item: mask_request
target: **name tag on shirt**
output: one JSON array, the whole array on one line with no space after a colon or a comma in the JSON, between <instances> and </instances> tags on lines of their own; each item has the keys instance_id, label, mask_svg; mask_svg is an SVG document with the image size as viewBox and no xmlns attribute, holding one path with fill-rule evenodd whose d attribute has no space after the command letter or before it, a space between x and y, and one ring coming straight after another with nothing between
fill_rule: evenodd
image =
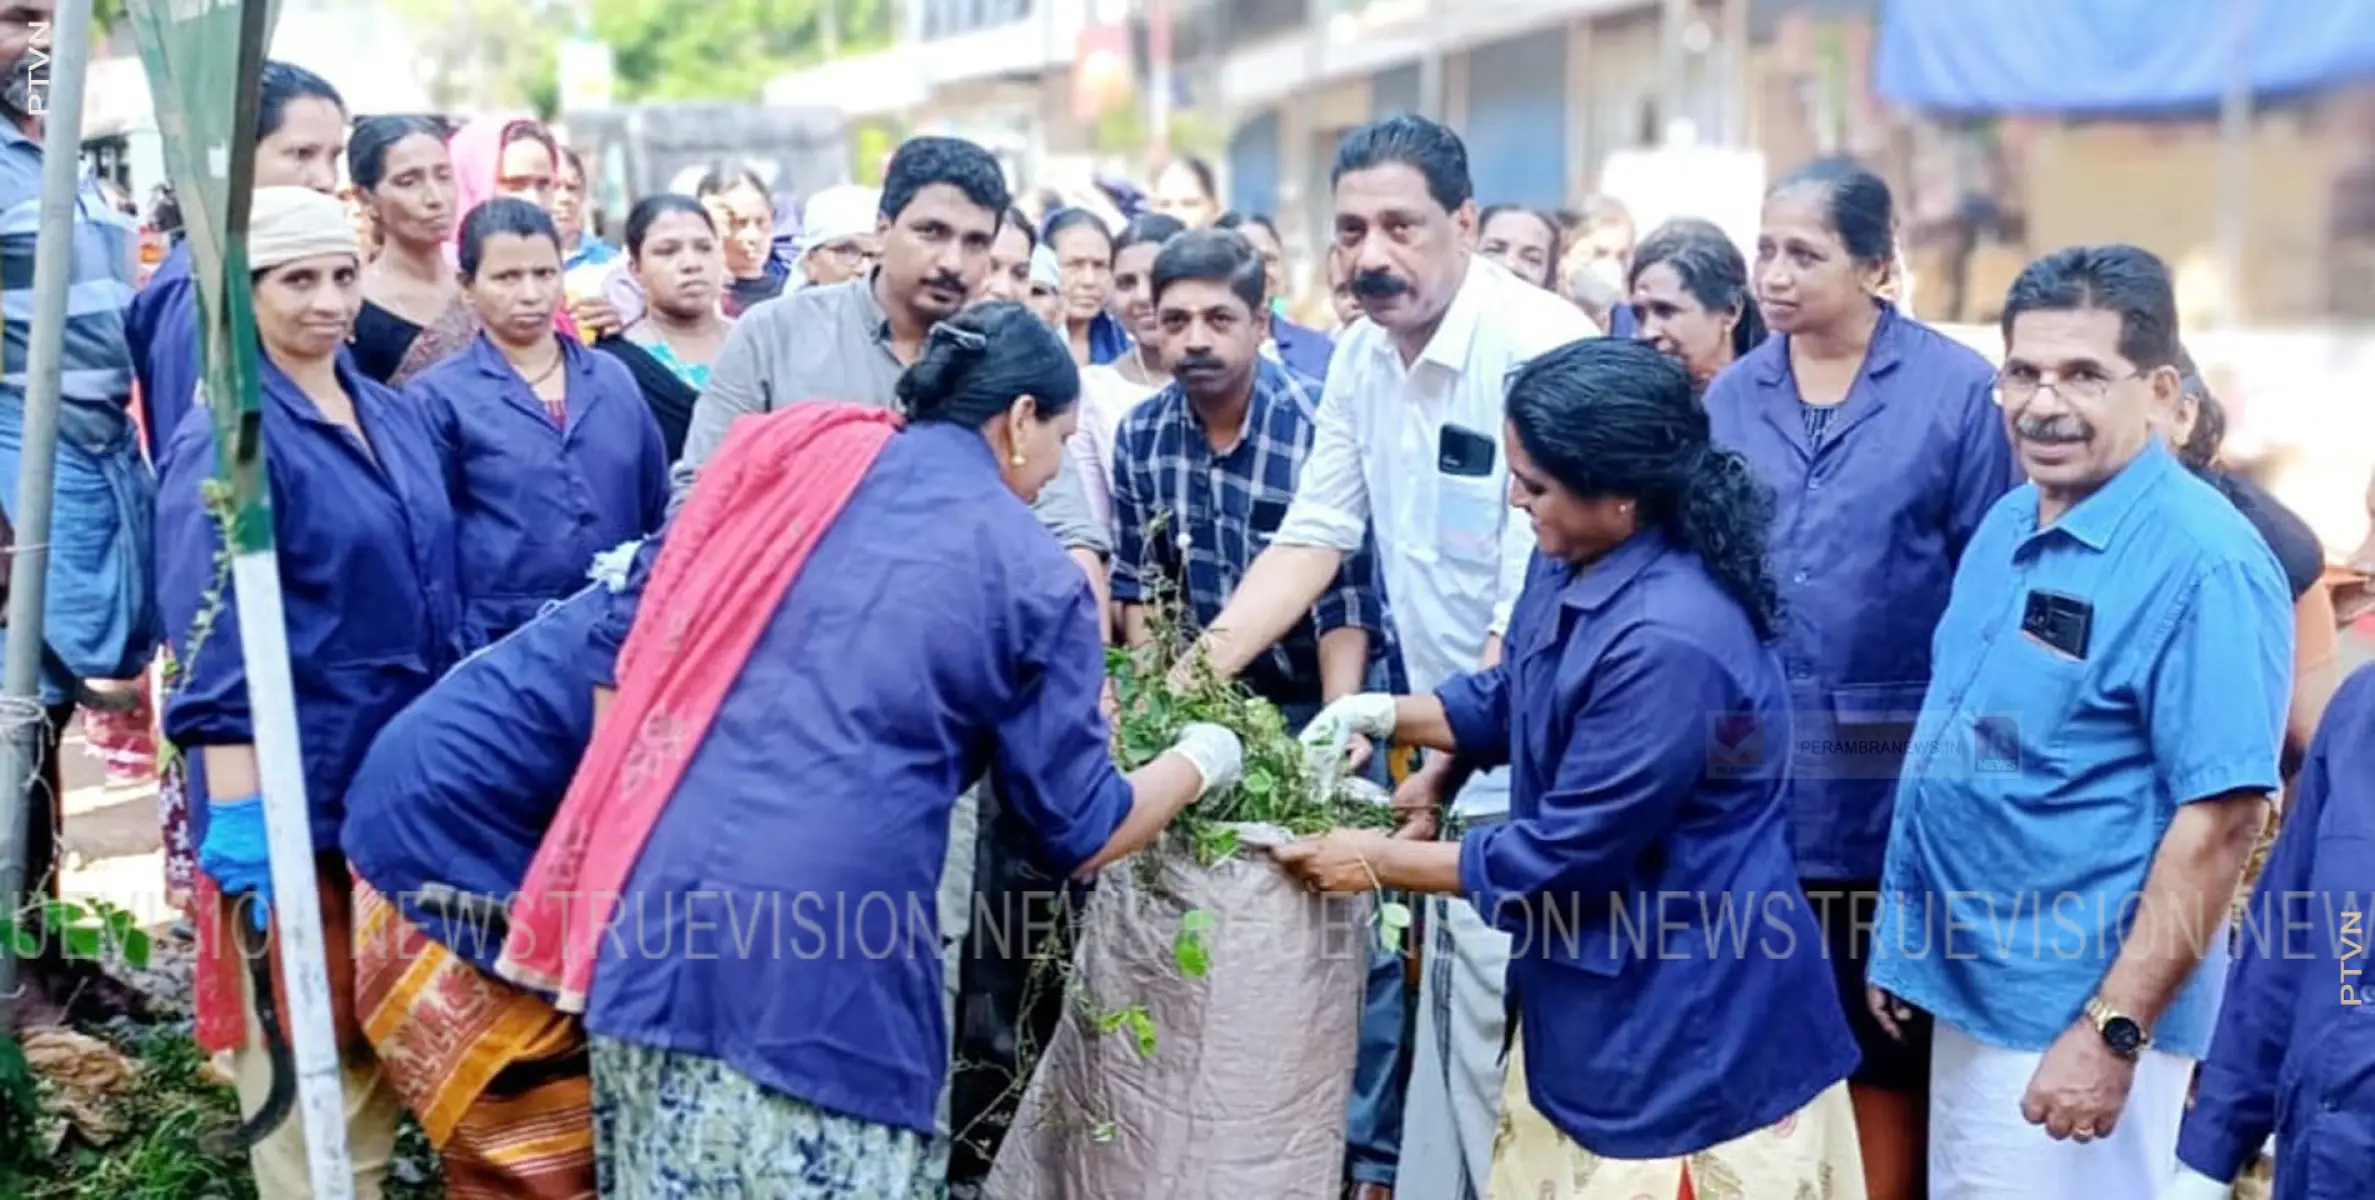
<instances>
[{"instance_id":1,"label":"name tag on shirt","mask_svg":"<svg viewBox=\"0 0 2375 1200\"><path fill-rule=\"evenodd\" d=\"M2093 614L2091 603L2075 596L2047 590L2033 590L2027 595L2022 624L2022 633L2049 649L2074 661L2084 661L2088 654Z\"/></svg>"}]
</instances>

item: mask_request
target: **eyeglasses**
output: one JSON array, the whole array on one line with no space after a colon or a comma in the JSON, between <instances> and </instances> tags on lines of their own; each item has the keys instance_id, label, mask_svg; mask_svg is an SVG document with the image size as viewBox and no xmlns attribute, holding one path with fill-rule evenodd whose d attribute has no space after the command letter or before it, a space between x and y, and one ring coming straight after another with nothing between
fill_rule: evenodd
<instances>
[{"instance_id":1,"label":"eyeglasses","mask_svg":"<svg viewBox=\"0 0 2375 1200\"><path fill-rule=\"evenodd\" d=\"M877 257L877 252L867 246L844 242L837 242L818 247L818 252L837 261L844 266L853 268L870 262Z\"/></svg>"},{"instance_id":2,"label":"eyeglasses","mask_svg":"<svg viewBox=\"0 0 2375 1200\"><path fill-rule=\"evenodd\" d=\"M2030 367L2016 365L2003 368L1996 376L1994 388L1999 404L2021 404L2031 399L2040 391L2049 387L2066 400L2091 401L2101 399L2116 384L2149 374L2149 368L2136 370L2124 376L2112 377L2090 368L2082 368L2066 376L2051 379Z\"/></svg>"}]
</instances>

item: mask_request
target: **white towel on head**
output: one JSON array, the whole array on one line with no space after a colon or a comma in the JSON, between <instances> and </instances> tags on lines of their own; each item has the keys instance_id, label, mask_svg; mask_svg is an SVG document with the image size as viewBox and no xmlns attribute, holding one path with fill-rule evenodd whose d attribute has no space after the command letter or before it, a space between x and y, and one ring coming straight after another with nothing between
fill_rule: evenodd
<instances>
[{"instance_id":1,"label":"white towel on head","mask_svg":"<svg viewBox=\"0 0 2375 1200\"><path fill-rule=\"evenodd\" d=\"M251 201L247 243L250 269L260 271L307 258L336 254L359 256L360 246L343 204L330 195L302 187L280 186L255 189Z\"/></svg>"},{"instance_id":2,"label":"white towel on head","mask_svg":"<svg viewBox=\"0 0 2375 1200\"><path fill-rule=\"evenodd\" d=\"M881 196L878 190L857 185L838 185L820 191L809 198L803 211L798 245L802 254L842 239L871 234L877 229Z\"/></svg>"},{"instance_id":3,"label":"white towel on head","mask_svg":"<svg viewBox=\"0 0 2375 1200\"><path fill-rule=\"evenodd\" d=\"M1059 261L1053 251L1043 243L1033 250L1029 267L1029 282L1035 286L1061 287L1061 270Z\"/></svg>"}]
</instances>

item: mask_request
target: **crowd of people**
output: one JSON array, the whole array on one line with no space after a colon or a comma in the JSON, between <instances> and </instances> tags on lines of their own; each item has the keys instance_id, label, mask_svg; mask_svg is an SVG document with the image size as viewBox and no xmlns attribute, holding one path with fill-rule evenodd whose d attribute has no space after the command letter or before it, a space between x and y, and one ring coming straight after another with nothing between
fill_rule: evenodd
<instances>
[{"instance_id":1,"label":"crowd of people","mask_svg":"<svg viewBox=\"0 0 2375 1200\"><path fill-rule=\"evenodd\" d=\"M2168 267L2131 245L2073 246L2032 262L2005 299L2001 366L1902 312L1893 197L1879 177L1842 159L1793 169L1768 190L1752 256L1695 218L1643 232L1603 201L1576 218L1478 202L1458 135L1407 114L1360 126L1335 149L1324 311L1293 310L1287 244L1266 215L1224 210L1208 166L1173 161L1116 223L1080 207L1022 212L996 159L963 139L914 137L890 156L880 187L818 190L779 249L768 180L726 164L690 194L639 198L614 246L588 230L584 163L537 120L351 116L328 80L264 65L246 261L282 596L357 1193L377 1196L404 1113L428 1134L451 1196L913 1198L978 1192L987 1160L951 1144L970 1116L950 1051L1020 1018L968 939L977 884L1026 861L1059 891L1148 846L1197 799L1240 783L1240 732L1199 723L1134 772L1114 762L1106 649L1146 643L1170 603L1193 642L1181 670L1229 676L1278 708L1322 766L1390 781L1394 831L1337 830L1271 852L1311 890L1424 897L1415 987L1399 947L1372 946L1342 1145L1355 1199L2216 1200L2270 1146L2279 1200L2363 1197L2375 1153L2375 1024L2357 998L2375 833L2375 670L2341 678L2338 631L2365 611L2375 529L2333 587L2316 537L2219 455L2222 412L2181 343ZM197 928L199 1040L230 1057L244 1114L268 1105L281 964L265 930L273 894L251 708L186 246L135 291L128 221L93 185L78 204L42 692L52 739L92 689L158 675L154 723L174 750L159 794L172 882ZM41 156L36 116L0 122L0 255L29 262ZM263 1196L310 1195L303 1130L286 1120L249 1155ZM8 322L0 466L14 496L26 331ZM55 887L55 765L33 808L29 880Z\"/></svg>"}]
</instances>

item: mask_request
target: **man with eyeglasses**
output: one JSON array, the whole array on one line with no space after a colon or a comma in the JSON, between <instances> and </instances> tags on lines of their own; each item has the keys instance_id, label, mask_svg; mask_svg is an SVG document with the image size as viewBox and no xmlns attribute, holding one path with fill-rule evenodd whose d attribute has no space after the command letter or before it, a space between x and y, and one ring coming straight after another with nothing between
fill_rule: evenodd
<instances>
[{"instance_id":1,"label":"man with eyeglasses","mask_svg":"<svg viewBox=\"0 0 2375 1200\"><path fill-rule=\"evenodd\" d=\"M875 228L882 194L876 189L855 185L839 185L821 190L809 199L803 212L798 242L800 270L808 286L827 286L864 276L880 254L881 240Z\"/></svg>"},{"instance_id":2,"label":"man with eyeglasses","mask_svg":"<svg viewBox=\"0 0 2375 1200\"><path fill-rule=\"evenodd\" d=\"M1869 976L1875 1019L1894 1031L1918 1008L1933 1015L1929 1194L1936 1200L2148 1200L2170 1170L2194 1064L2206 1051L2225 966L2224 919L2278 778L2292 663L2291 596L2271 550L2230 502L2183 467L2158 434L2181 399L2178 329L2169 272L2160 260L2133 246L2082 246L2034 262L2011 287L2002 318L2007 349L1997 394L2028 483L1998 501L1971 537L1935 638L1933 673L1899 786Z\"/></svg>"}]
</instances>

